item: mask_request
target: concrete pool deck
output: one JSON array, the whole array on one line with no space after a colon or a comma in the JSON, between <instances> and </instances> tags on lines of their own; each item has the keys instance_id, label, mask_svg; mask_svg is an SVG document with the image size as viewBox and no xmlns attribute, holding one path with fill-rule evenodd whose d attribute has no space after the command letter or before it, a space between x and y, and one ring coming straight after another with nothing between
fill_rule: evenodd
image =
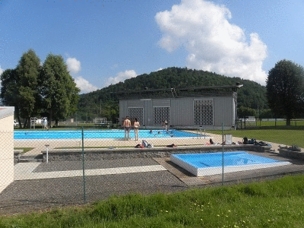
<instances>
[{"instance_id":1,"label":"concrete pool deck","mask_svg":"<svg viewBox=\"0 0 304 228\"><path fill-rule=\"evenodd\" d=\"M196 186L220 183L222 180L222 174L209 175L203 176L195 176L186 170L171 161L169 157L163 157L161 158L136 158L108 160L92 161L84 161L88 165L85 171L85 176L98 176L124 174L155 172L163 171L167 171L174 175L188 186ZM43 162L33 162L17 163L15 166L15 181L22 180L28 180L51 179L73 177L80 177L84 175L79 161L60 161L47 163ZM304 173L304 161L294 159L284 158L275 153L269 152L271 153L263 153L263 156L285 162L289 162L290 164L278 167L270 167L258 169L240 171L229 173L225 173L225 181L238 181L244 179L250 179L282 175L290 173ZM261 156L261 152L256 152L250 151L250 153ZM151 162L139 162L136 164L136 160L147 161L155 161L155 163ZM96 162L95 166L89 164ZM106 163L113 163L113 165L105 164ZM71 164L75 164L72 167Z\"/></svg>"},{"instance_id":2,"label":"concrete pool deck","mask_svg":"<svg viewBox=\"0 0 304 228\"><path fill-rule=\"evenodd\" d=\"M56 149L54 148L81 147L81 140L67 140L64 139L60 140L15 140L15 147L30 147L35 148L21 156L24 158L29 157L41 156L43 151L45 153L46 149L46 145L48 145L48 150L51 154L54 151L64 154L65 153L71 154L67 149ZM212 145L208 145L210 138L211 138L215 141L219 141L223 137L220 135L214 135L210 134L210 137L201 138L192 138L186 139L182 138L164 139L148 139L149 143L159 146L158 148L153 148L154 151L170 150L174 148L167 148L165 146L173 143L177 146L176 150L182 149L184 150L188 148L197 149L203 148L208 149L216 148ZM80 172L72 172L45 174L34 174L30 171L42 163L32 162L22 163L22 162L15 165L16 173L16 180L42 178L57 178L68 176L78 176ZM92 147L108 145L114 148L109 150L107 147L98 149L100 151L109 151L114 154L122 148L126 151L133 151L139 149L134 149L134 145L139 144L142 140L136 141L132 140L128 141L115 139L111 140L89 139L85 140L85 147ZM279 144L270 143L272 146L271 153L278 154ZM129 171L132 172L146 172L146 167L141 167L143 168L136 167L136 171ZM233 137L233 142L241 142L242 138ZM102 175L103 172L108 173L106 170L100 171L93 171L98 175ZM151 171L158 171L163 169L158 166L157 167L153 167ZM84 151L94 151L97 149L87 148ZM165 156L159 159L167 160L171 158ZM144 148L138 153L146 152ZM120 171L111 170L114 173L119 173ZM163 164L162 160L158 160L159 163ZM225 149L229 148L231 150L228 144ZM81 149L72 149L75 150L81 151ZM218 149L223 146L217 146ZM160 158L154 157L156 160ZM127 172L126 170L121 172ZM118 167L117 169L122 170Z\"/></svg>"},{"instance_id":3,"label":"concrete pool deck","mask_svg":"<svg viewBox=\"0 0 304 228\"><path fill-rule=\"evenodd\" d=\"M34 172L42 163L36 162L29 162L25 163L19 163L15 165L15 181L20 180L26 180L49 179L59 178L74 177L83 177L83 170L79 169L75 170L63 170L65 171L60 170L47 172L43 171L44 172ZM116 174L139 173L162 171L167 170L163 166L159 165L147 165L145 166L134 166L109 168L87 169L85 171L85 175L88 176L114 175Z\"/></svg>"},{"instance_id":4,"label":"concrete pool deck","mask_svg":"<svg viewBox=\"0 0 304 228\"><path fill-rule=\"evenodd\" d=\"M151 144L158 146L162 146L164 147L171 144L174 144L178 146L207 145L205 144L209 142L210 137L185 138L151 138L147 139L145 138L141 138L137 141L133 140L128 140L128 141L121 139L84 139L84 145L87 149L89 147L111 148L126 148L133 149L136 145L141 143L143 140L147 140ZM46 145L50 145L48 147L49 150L53 150L57 148L63 148L72 147L77 148L75 147L81 148L82 144L81 139L40 139L38 140L15 140L14 145L15 148L20 148L24 147L33 148L33 149L25 153L24 156L33 156L41 154L41 151L46 151Z\"/></svg>"},{"instance_id":5,"label":"concrete pool deck","mask_svg":"<svg viewBox=\"0 0 304 228\"><path fill-rule=\"evenodd\" d=\"M26 159L27 157L31 158L41 156L43 151L45 153L46 149L45 145L49 145L48 148L49 152L55 151L60 154L66 153L64 149L54 149L61 147L80 147L82 141L78 140L63 140L15 140L15 147L32 147L33 149L22 156ZM221 146L214 147L213 145L208 145L210 137L215 141L221 140L222 136L209 134L211 136L207 138L194 138L186 139L182 138L164 139L149 139L148 142L158 146L157 148L153 148L153 151L160 151L173 150L176 148L168 148L165 146L174 143L178 149L184 150L196 148L199 149L201 148L210 149L220 148ZM138 149L133 147L142 141L141 140L137 141L132 140L128 141L120 140L108 140L88 139L84 141L86 147L107 145L104 149L108 154L110 153L114 155L118 152L120 147L129 147L123 149L126 153L135 151L141 154L150 153L144 149ZM68 176L78 176L80 171L51 174L43 173L45 174L33 174L31 170L41 163L37 162L29 162L32 160L29 160L28 164L17 163L15 167L16 180L23 179L48 178L52 178ZM122 169L125 171L116 171L121 170L118 166L117 170L113 169L110 171L106 170L98 171L89 171L94 175L102 172L106 173L111 172L116 173L123 172L121 173L134 172L147 172L146 167L138 167L134 170ZM167 153L161 158L150 156L167 170L171 170L172 166L168 168L168 159L170 159ZM268 142L272 146L270 154L276 156L278 155L279 144ZM241 142L242 138L233 137L233 142ZM86 148L85 152L91 151L95 152L95 149ZM163 169L158 166L154 168L156 172ZM163 166L165 163L162 161L166 161L167 165ZM115 149L110 149L106 147L112 147ZM80 151L82 150L78 149L78 155ZM138 156L135 154L133 158ZM65 160L64 155L62 160ZM201 182L197 179L199 184ZM190 179L194 180L191 176ZM196 181L193 182L197 185ZM70 149L66 149L68 152ZM173 167L176 167L174 164Z\"/></svg>"},{"instance_id":6,"label":"concrete pool deck","mask_svg":"<svg viewBox=\"0 0 304 228\"><path fill-rule=\"evenodd\" d=\"M123 148L132 150L136 145L141 143L143 139L146 140L150 143L158 147L166 147L167 145L174 144L178 147L197 146L209 146L209 139L212 138L214 142L222 142L222 136L208 133L208 137L182 138L153 138L149 139L141 138L137 141L133 140L126 141L122 139L84 139L84 146L87 148L92 147L98 148L98 147L106 149L108 148L112 149L117 148ZM70 140L62 139L42 139L38 140L14 140L14 148L34 148L22 155L25 156L32 156L30 157L41 155L41 152L46 150L46 145L48 145L48 150L53 150L57 148L66 148L70 147L77 148L81 148L82 144L81 139L68 139ZM279 144L268 142L270 143L274 152L278 152ZM233 137L233 142L242 142L243 139L238 137Z\"/></svg>"},{"instance_id":7,"label":"concrete pool deck","mask_svg":"<svg viewBox=\"0 0 304 228\"><path fill-rule=\"evenodd\" d=\"M59 151L59 153L64 153L64 150L57 150L54 148L63 147L79 147L82 143L78 140L49 140L45 142L42 140L18 140L16 147L20 146L27 147L33 147L34 149L24 154L23 157L30 157L41 156L46 149L45 145L49 145L48 148L49 152L55 151ZM31 172L42 163L38 162L28 162L24 163L22 162L15 165L15 176L16 180L50 178L72 177L82 175L80 171L70 171L50 173L49 174L45 172L42 174ZM208 145L210 137L206 138L191 138L186 140L183 138L174 138L171 142L166 139L149 139L149 143L164 147L153 148L154 151L169 150L174 148L166 148L166 145L173 143L177 146L178 149L189 149L206 147L207 148L214 148L214 145ZM176 170L176 165L171 164L168 166L170 159L168 155L161 158L153 158L161 165L153 167L136 167L136 170L129 166L129 169L117 167L110 170L105 170L105 169L89 171L89 175L114 174L140 172L147 172L165 170L171 170L174 166ZM110 145L114 145L118 147L129 147L124 149L124 151L139 151L139 153L146 152L145 150L135 149L134 146L142 140L136 141L112 140L93 140L85 140L85 147L101 145L105 142ZM266 154L278 156L278 152L279 144L272 143L268 142L272 145L271 152ZM114 154L118 150L105 148L104 150ZM242 141L242 138L233 137L233 142L238 142ZM210 135L211 138L216 139L221 139L221 136L217 135ZM85 151L93 151L96 149L87 149ZM189 172L190 179L193 179L191 174ZM198 184L194 180L195 185ZM201 183L199 180L198 183ZM78 151L79 154L80 149Z\"/></svg>"}]
</instances>

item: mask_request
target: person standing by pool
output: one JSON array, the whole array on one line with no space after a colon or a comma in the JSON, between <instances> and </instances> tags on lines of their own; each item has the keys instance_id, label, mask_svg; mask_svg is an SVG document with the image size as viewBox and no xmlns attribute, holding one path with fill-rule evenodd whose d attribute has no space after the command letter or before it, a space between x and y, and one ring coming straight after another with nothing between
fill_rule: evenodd
<instances>
[{"instance_id":1,"label":"person standing by pool","mask_svg":"<svg viewBox=\"0 0 304 228\"><path fill-rule=\"evenodd\" d=\"M167 132L168 130L168 121L166 119L164 122L164 127Z\"/></svg>"},{"instance_id":2,"label":"person standing by pool","mask_svg":"<svg viewBox=\"0 0 304 228\"><path fill-rule=\"evenodd\" d=\"M126 115L125 121L124 119L123 125L125 133L125 140L129 140L130 139L129 135L131 126L131 122L128 115L127 117Z\"/></svg>"},{"instance_id":3,"label":"person standing by pool","mask_svg":"<svg viewBox=\"0 0 304 228\"><path fill-rule=\"evenodd\" d=\"M47 127L48 124L47 117L45 117L42 119L42 123L45 130L46 128L48 131L48 125Z\"/></svg>"},{"instance_id":4,"label":"person standing by pool","mask_svg":"<svg viewBox=\"0 0 304 228\"><path fill-rule=\"evenodd\" d=\"M133 123L135 137L135 141L138 141L138 135L140 124L137 118L135 118L134 125Z\"/></svg>"}]
</instances>

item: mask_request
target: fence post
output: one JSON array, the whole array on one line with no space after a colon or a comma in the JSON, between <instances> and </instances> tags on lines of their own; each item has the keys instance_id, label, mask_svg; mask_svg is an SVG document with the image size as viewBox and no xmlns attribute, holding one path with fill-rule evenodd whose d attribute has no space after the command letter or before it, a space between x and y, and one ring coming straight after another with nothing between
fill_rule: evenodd
<instances>
[{"instance_id":1,"label":"fence post","mask_svg":"<svg viewBox=\"0 0 304 228\"><path fill-rule=\"evenodd\" d=\"M224 125L222 122L222 185L224 185L224 164L225 166L224 159Z\"/></svg>"},{"instance_id":2,"label":"fence post","mask_svg":"<svg viewBox=\"0 0 304 228\"><path fill-rule=\"evenodd\" d=\"M48 149L49 145L45 145L46 147L46 163L48 163Z\"/></svg>"},{"instance_id":3,"label":"fence post","mask_svg":"<svg viewBox=\"0 0 304 228\"><path fill-rule=\"evenodd\" d=\"M86 203L86 185L85 170L85 160L84 145L84 135L83 126L81 131L82 133L82 159L83 175L83 193L84 195L83 194L84 203Z\"/></svg>"}]
</instances>

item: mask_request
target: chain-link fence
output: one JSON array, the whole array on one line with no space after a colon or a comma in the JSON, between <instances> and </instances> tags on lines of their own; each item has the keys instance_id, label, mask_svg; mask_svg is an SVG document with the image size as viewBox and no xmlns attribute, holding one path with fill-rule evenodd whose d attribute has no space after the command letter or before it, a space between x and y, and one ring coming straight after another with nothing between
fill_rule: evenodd
<instances>
[{"instance_id":1,"label":"chain-link fence","mask_svg":"<svg viewBox=\"0 0 304 228\"><path fill-rule=\"evenodd\" d=\"M286 127L286 119L282 118L257 118L254 117L250 118L243 118L236 121L236 128L239 129L247 129L266 128L275 128ZM290 123L290 127L304 127L304 120L302 119L291 119Z\"/></svg>"},{"instance_id":2,"label":"chain-link fence","mask_svg":"<svg viewBox=\"0 0 304 228\"><path fill-rule=\"evenodd\" d=\"M259 170L266 167L272 171L288 164L279 157L273 157L274 153L271 153L271 145L254 143L240 138L235 138L228 134L223 129L221 134L213 134L202 127L195 129L150 129L140 128L137 141L132 128L129 133L122 129L104 129L77 127L73 128L51 129L46 130L37 128L28 130L14 130L14 152L13 181L0 193L0 212L25 212L30 209L46 208L56 206L85 203L105 199L110 196L131 193L147 193L180 191L185 189L213 184L221 184L269 176L267 172ZM11 177L3 171L0 175L1 180ZM6 134L2 130L1 135Z\"/></svg>"}]
</instances>

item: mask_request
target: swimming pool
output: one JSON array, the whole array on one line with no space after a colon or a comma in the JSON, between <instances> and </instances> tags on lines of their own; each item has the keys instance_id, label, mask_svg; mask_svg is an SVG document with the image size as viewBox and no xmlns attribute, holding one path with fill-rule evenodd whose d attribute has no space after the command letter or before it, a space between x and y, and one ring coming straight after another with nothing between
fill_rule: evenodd
<instances>
[{"instance_id":1,"label":"swimming pool","mask_svg":"<svg viewBox=\"0 0 304 228\"><path fill-rule=\"evenodd\" d=\"M27 131L22 130L18 131L14 131L14 139L82 139L82 134L81 130L61 130L57 131L47 130L49 131L43 130L29 130ZM143 138L147 139L152 138L161 138L180 137L193 138L200 137L204 137L204 135L178 130L173 129L168 131L160 130L139 130L139 138ZM124 130L114 129L116 130L84 130L84 138L97 139L115 139L124 138ZM132 129L130 132L130 137L134 139L134 132Z\"/></svg>"},{"instance_id":2,"label":"swimming pool","mask_svg":"<svg viewBox=\"0 0 304 228\"><path fill-rule=\"evenodd\" d=\"M196 176L207 176L212 175L219 174L223 173L222 166L224 163L224 173L228 173L249 170L281 166L290 164L290 162L284 162L277 160L251 154L244 151L236 151L232 152L224 152L224 154L221 152L212 153L186 154L172 154L170 158L172 162L183 168L191 173Z\"/></svg>"}]
</instances>

